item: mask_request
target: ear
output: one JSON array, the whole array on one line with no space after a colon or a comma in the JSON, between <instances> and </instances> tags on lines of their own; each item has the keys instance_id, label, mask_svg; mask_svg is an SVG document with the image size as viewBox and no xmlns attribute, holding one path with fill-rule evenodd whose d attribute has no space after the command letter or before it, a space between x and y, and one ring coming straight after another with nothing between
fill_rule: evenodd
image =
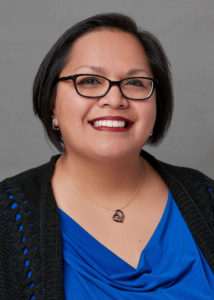
<instances>
[{"instance_id":1,"label":"ear","mask_svg":"<svg viewBox=\"0 0 214 300\"><path fill-rule=\"evenodd\" d=\"M53 125L56 127L60 126L59 125L58 118L56 117L56 113L54 108L53 111L51 112L53 112L52 116L53 120Z\"/></svg>"}]
</instances>

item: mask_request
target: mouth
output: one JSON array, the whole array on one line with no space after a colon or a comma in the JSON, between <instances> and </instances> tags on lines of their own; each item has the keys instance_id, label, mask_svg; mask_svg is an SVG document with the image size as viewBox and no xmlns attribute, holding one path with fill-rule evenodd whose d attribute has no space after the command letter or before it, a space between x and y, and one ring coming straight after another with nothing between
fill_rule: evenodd
<instances>
[{"instance_id":1,"label":"mouth","mask_svg":"<svg viewBox=\"0 0 214 300\"><path fill-rule=\"evenodd\" d=\"M119 116L103 116L105 117L96 118L88 121L88 122L93 128L97 130L110 131L119 131L119 132L128 130L132 125L133 123L134 122L126 118Z\"/></svg>"}]
</instances>

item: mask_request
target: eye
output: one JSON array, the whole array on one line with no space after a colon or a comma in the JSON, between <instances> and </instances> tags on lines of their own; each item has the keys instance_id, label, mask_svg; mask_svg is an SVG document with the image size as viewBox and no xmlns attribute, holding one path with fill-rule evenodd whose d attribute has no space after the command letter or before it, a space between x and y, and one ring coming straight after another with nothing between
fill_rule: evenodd
<instances>
[{"instance_id":1,"label":"eye","mask_svg":"<svg viewBox=\"0 0 214 300\"><path fill-rule=\"evenodd\" d=\"M144 85L143 81L139 79L130 79L126 81L125 85L130 85L139 87L143 87Z\"/></svg>"},{"instance_id":2,"label":"eye","mask_svg":"<svg viewBox=\"0 0 214 300\"><path fill-rule=\"evenodd\" d=\"M85 77L79 77L77 80L77 84L80 85L96 85L101 83L98 77L87 77L83 76Z\"/></svg>"}]
</instances>

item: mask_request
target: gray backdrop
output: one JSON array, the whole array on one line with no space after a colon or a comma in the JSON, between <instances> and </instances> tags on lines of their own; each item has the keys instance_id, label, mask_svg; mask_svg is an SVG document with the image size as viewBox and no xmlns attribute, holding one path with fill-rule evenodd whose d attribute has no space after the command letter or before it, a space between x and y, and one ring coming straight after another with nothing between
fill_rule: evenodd
<instances>
[{"instance_id":1,"label":"gray backdrop","mask_svg":"<svg viewBox=\"0 0 214 300\"><path fill-rule=\"evenodd\" d=\"M39 121L33 116L31 101L31 92L32 82L38 67L45 54L60 35L69 27L76 22L91 15L102 12L120 12L128 14L135 19L140 26L145 28L157 35L165 48L171 62L174 82L175 106L173 122L166 138L162 144L156 148L145 148L158 157L170 163L192 167L200 170L214 178L214 116L213 90L214 82L214 0L119 0L81 0L77 1L65 0L1 0L0 5L0 133L0 179L7 177L47 161L51 155L58 152L48 144Z\"/></svg>"}]
</instances>

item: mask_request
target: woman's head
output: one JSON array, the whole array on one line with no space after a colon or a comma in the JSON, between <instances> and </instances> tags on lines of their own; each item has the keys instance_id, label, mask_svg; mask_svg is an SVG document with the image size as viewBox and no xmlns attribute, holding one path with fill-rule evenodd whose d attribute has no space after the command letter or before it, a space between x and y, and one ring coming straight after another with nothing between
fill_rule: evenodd
<instances>
[{"instance_id":1,"label":"woman's head","mask_svg":"<svg viewBox=\"0 0 214 300\"><path fill-rule=\"evenodd\" d=\"M105 29L111 29L112 32L119 31L131 34L138 42L142 46L142 50L146 56L148 61L151 77L158 80L158 85L156 89L156 101L157 113L152 135L148 141L151 144L157 144L163 137L170 123L172 113L173 99L171 83L171 75L169 69L169 62L158 40L150 33L146 31L139 31L133 20L126 16L119 14L102 14L87 19L75 25L66 31L59 39L51 49L42 62L35 78L33 89L33 96L34 110L41 120L51 141L59 150L63 150L63 140L60 131L53 130L52 125L52 117L55 104L57 88L57 79L65 68L69 61L72 62L72 49L76 41L85 36L89 33L95 31L101 31ZM125 52L127 49L121 49ZM88 51L87 48L83 50Z\"/></svg>"}]
</instances>

